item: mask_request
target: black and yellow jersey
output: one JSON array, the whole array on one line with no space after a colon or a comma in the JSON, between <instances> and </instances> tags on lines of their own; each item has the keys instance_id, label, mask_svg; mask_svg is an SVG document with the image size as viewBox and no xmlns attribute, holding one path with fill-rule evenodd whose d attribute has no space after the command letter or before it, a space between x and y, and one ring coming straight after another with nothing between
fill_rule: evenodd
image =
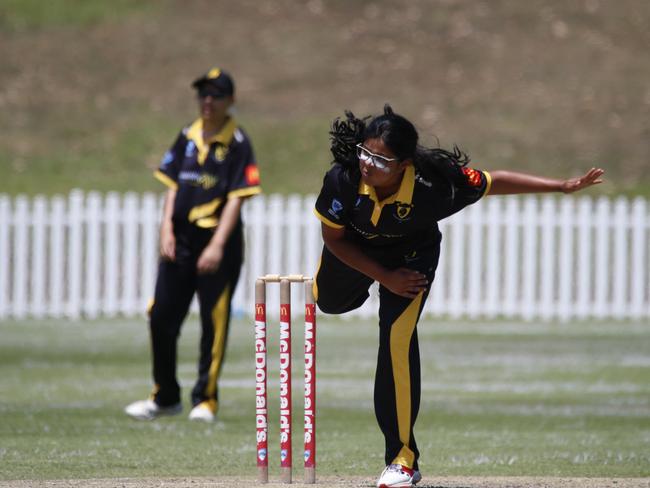
<instances>
[{"instance_id":1,"label":"black and yellow jersey","mask_svg":"<svg viewBox=\"0 0 650 488\"><path fill-rule=\"evenodd\" d=\"M366 248L420 248L438 244L440 238L437 222L476 202L489 191L491 180L489 173L467 167L459 168L453 180L443 177L425 179L412 165L406 167L400 187L396 193L381 201L377 197L374 188L363 183L359 176L351 177L340 164L335 163L325 176L322 189L316 201L315 214L324 224L334 228L345 229L346 236Z\"/></svg>"},{"instance_id":2,"label":"black and yellow jersey","mask_svg":"<svg viewBox=\"0 0 650 488\"><path fill-rule=\"evenodd\" d=\"M259 173L251 144L247 136L233 118L229 118L222 130L205 143L202 134L203 123L200 118L181 131L173 145L165 154L158 170L153 174L162 182L169 187L177 190L174 209L172 218L174 222L189 223L201 228L211 229L217 227L220 215L227 200L234 197L247 197L261 192Z\"/></svg>"}]
</instances>

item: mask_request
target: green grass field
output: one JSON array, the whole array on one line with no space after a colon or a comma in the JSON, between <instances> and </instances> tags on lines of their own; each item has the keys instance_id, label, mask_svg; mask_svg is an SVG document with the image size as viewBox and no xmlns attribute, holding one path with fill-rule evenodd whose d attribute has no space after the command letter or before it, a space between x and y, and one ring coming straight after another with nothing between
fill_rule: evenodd
<instances>
[{"instance_id":1,"label":"green grass field","mask_svg":"<svg viewBox=\"0 0 650 488\"><path fill-rule=\"evenodd\" d=\"M567 324L424 322L419 327L423 367L423 398L416 433L422 454L420 466L425 476L520 476L639 477L650 476L650 327L645 323L571 323ZM214 476L255 476L255 450L252 324L247 320L234 321L223 375L219 421L211 425L191 423L186 417L189 391L194 377L198 325L192 317L185 326L180 342L180 378L184 389L185 415L142 423L127 418L121 410L128 402L145 397L150 389L148 335L144 319L83 321L51 320L0 321L0 480ZM374 323L332 320L321 315L318 333L318 471L320 475L365 476L373 480L382 468L382 441L372 410L372 388L377 338ZM270 433L271 476L278 476L277 399L272 400ZM294 464L301 462L301 415L298 408L294 411ZM270 389L277 390L277 355L270 358ZM300 350L299 320L295 320L294 350ZM294 383L294 402L299 406L301 385ZM301 379L300 361L294 359L294 378ZM276 352L277 336L272 333L270 349Z\"/></svg>"}]
</instances>

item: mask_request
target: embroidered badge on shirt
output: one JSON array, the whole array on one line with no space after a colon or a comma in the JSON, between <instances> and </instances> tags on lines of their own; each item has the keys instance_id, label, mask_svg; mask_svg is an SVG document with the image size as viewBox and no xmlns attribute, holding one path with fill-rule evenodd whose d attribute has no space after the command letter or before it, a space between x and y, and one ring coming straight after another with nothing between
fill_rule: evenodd
<instances>
[{"instance_id":1,"label":"embroidered badge on shirt","mask_svg":"<svg viewBox=\"0 0 650 488\"><path fill-rule=\"evenodd\" d=\"M217 145L214 150L214 154L216 161L220 162L224 161L226 156L229 150L225 147L220 145Z\"/></svg>"},{"instance_id":2,"label":"embroidered badge on shirt","mask_svg":"<svg viewBox=\"0 0 650 488\"><path fill-rule=\"evenodd\" d=\"M411 212L414 206L412 204L397 202L396 205L394 217L398 220L401 221L409 220Z\"/></svg>"}]
</instances>

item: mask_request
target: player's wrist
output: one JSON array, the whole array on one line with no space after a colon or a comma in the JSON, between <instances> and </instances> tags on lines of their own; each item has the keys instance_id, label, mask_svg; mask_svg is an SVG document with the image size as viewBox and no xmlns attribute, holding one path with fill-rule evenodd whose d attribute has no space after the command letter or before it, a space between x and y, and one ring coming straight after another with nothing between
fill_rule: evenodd
<instances>
[{"instance_id":1,"label":"player's wrist","mask_svg":"<svg viewBox=\"0 0 650 488\"><path fill-rule=\"evenodd\" d=\"M216 252L222 252L225 246L225 242L224 244L220 239L214 239L214 238L208 243L208 247L211 251Z\"/></svg>"},{"instance_id":2,"label":"player's wrist","mask_svg":"<svg viewBox=\"0 0 650 488\"><path fill-rule=\"evenodd\" d=\"M172 220L163 220L161 223L160 227L160 231L161 235L166 234L173 234L173 225L171 221Z\"/></svg>"},{"instance_id":3,"label":"player's wrist","mask_svg":"<svg viewBox=\"0 0 650 488\"><path fill-rule=\"evenodd\" d=\"M373 278L379 283L383 285L384 285L389 281L390 271L390 270L385 268L382 266L378 264L377 269Z\"/></svg>"}]
</instances>

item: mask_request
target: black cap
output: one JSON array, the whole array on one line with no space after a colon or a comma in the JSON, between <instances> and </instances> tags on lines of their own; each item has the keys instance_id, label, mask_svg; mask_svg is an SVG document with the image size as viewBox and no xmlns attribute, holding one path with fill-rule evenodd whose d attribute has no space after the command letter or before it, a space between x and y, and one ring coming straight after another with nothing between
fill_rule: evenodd
<instances>
[{"instance_id":1,"label":"black cap","mask_svg":"<svg viewBox=\"0 0 650 488\"><path fill-rule=\"evenodd\" d=\"M215 67L210 69L207 73L197 79L192 83L192 87L198 90L199 89L204 86L209 86L216 89L219 94L225 96L234 96L234 83L231 76L225 71Z\"/></svg>"}]
</instances>

